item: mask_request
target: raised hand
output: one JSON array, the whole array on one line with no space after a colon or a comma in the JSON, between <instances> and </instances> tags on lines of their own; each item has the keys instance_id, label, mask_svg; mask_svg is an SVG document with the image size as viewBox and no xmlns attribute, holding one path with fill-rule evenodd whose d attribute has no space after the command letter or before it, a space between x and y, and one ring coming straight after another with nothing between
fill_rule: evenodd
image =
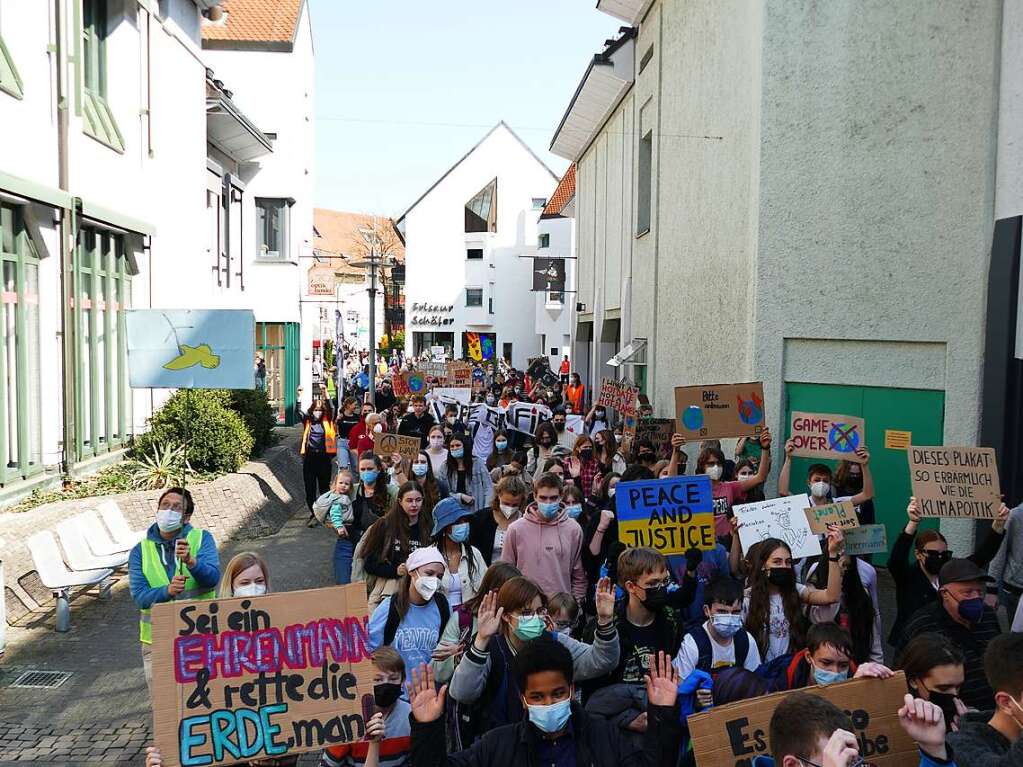
<instances>
[{"instance_id":1,"label":"raised hand","mask_svg":"<svg viewBox=\"0 0 1023 767\"><path fill-rule=\"evenodd\" d=\"M829 739L822 754L822 767L851 767L860 761L858 742L852 733L842 729L836 729Z\"/></svg>"},{"instance_id":2,"label":"raised hand","mask_svg":"<svg viewBox=\"0 0 1023 767\"><path fill-rule=\"evenodd\" d=\"M904 704L898 711L899 723L910 738L914 740L926 754L939 760L947 759L945 742L946 728L942 711L936 704L905 694Z\"/></svg>"},{"instance_id":3,"label":"raised hand","mask_svg":"<svg viewBox=\"0 0 1023 767\"><path fill-rule=\"evenodd\" d=\"M1010 514L1010 508L1003 502L1000 507L996 517L992 524L992 529L998 533L1003 533Z\"/></svg>"},{"instance_id":4,"label":"raised hand","mask_svg":"<svg viewBox=\"0 0 1023 767\"><path fill-rule=\"evenodd\" d=\"M605 576L598 581L595 590L595 598L596 612L598 624L605 625L610 622L613 617L614 611L615 594L614 587L609 577Z\"/></svg>"},{"instance_id":5,"label":"raised hand","mask_svg":"<svg viewBox=\"0 0 1023 767\"><path fill-rule=\"evenodd\" d=\"M674 433L671 438L671 445L674 450L677 450L687 444L686 437L682 434L678 433Z\"/></svg>"},{"instance_id":6,"label":"raised hand","mask_svg":"<svg viewBox=\"0 0 1023 767\"><path fill-rule=\"evenodd\" d=\"M772 437L769 428L765 426L761 432L759 436L759 440L761 447L765 450L769 449L772 442Z\"/></svg>"},{"instance_id":7,"label":"raised hand","mask_svg":"<svg viewBox=\"0 0 1023 767\"><path fill-rule=\"evenodd\" d=\"M833 557L840 555L844 547L844 533L835 525L828 525L827 540L829 555Z\"/></svg>"},{"instance_id":8,"label":"raised hand","mask_svg":"<svg viewBox=\"0 0 1023 767\"><path fill-rule=\"evenodd\" d=\"M787 457L791 457L795 449L795 442L791 437L784 443L784 451Z\"/></svg>"},{"instance_id":9,"label":"raised hand","mask_svg":"<svg viewBox=\"0 0 1023 767\"><path fill-rule=\"evenodd\" d=\"M600 511L600 518L597 529L602 533L606 531L610 524L614 520L615 516L613 511L605 509Z\"/></svg>"},{"instance_id":10,"label":"raised hand","mask_svg":"<svg viewBox=\"0 0 1023 767\"><path fill-rule=\"evenodd\" d=\"M646 686L649 704L660 706L674 706L676 699L679 680L678 672L671 663L671 658L662 651L648 656L649 672L646 676Z\"/></svg>"},{"instance_id":11,"label":"raised hand","mask_svg":"<svg viewBox=\"0 0 1023 767\"><path fill-rule=\"evenodd\" d=\"M474 643L479 650L485 651L489 641L499 630L504 611L503 607L497 607L497 591L493 590L484 596L480 603L477 615L477 635Z\"/></svg>"},{"instance_id":12,"label":"raised hand","mask_svg":"<svg viewBox=\"0 0 1023 767\"><path fill-rule=\"evenodd\" d=\"M440 718L443 714L447 684L443 685L438 691L435 687L433 673L431 667L424 663L419 665L418 673L415 668L411 670L411 681L407 686L412 714L417 721L424 724L432 722Z\"/></svg>"}]
</instances>

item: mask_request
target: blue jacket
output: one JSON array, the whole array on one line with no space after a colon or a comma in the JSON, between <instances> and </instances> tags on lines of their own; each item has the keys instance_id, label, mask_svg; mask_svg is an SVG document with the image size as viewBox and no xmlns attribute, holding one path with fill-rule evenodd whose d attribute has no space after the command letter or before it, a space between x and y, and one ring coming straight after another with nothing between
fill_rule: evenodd
<instances>
[{"instance_id":1,"label":"blue jacket","mask_svg":"<svg viewBox=\"0 0 1023 767\"><path fill-rule=\"evenodd\" d=\"M949 760L940 761L928 755L922 751L919 751L920 758L919 767L957 767L950 749L949 750ZM755 757L752 762L752 767L774 767L774 759L769 756L761 755Z\"/></svg>"},{"instance_id":2,"label":"blue jacket","mask_svg":"<svg viewBox=\"0 0 1023 767\"><path fill-rule=\"evenodd\" d=\"M130 589L133 600L140 609L150 609L153 604L169 601L168 588L164 586L154 588L150 586L142 570L142 542L134 546L130 553L128 565ZM190 569L191 575L202 588L215 588L220 580L219 556L214 539L208 531L203 531L202 540L196 559L196 566ZM175 539L165 540L160 534L158 526L154 523L148 529L147 538L157 544L169 579L175 577L178 560L174 557ZM184 538L193 527L186 523L176 538Z\"/></svg>"}]
</instances>

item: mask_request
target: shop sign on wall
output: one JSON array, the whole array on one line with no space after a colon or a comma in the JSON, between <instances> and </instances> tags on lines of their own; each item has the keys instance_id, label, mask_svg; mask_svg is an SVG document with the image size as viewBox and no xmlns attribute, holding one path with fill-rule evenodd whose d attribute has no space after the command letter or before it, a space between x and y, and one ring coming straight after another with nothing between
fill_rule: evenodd
<instances>
[{"instance_id":1,"label":"shop sign on wall","mask_svg":"<svg viewBox=\"0 0 1023 767\"><path fill-rule=\"evenodd\" d=\"M411 313L410 324L415 325L444 326L449 325L454 323L454 318L449 316L453 309L453 305L440 305L422 302L411 303Z\"/></svg>"}]
</instances>

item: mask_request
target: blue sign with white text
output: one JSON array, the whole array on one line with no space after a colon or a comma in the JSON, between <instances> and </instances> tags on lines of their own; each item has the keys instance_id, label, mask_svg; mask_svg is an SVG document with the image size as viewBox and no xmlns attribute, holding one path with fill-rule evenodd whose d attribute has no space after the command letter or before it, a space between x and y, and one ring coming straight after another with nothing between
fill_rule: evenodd
<instances>
[{"instance_id":1,"label":"blue sign with white text","mask_svg":"<svg viewBox=\"0 0 1023 767\"><path fill-rule=\"evenodd\" d=\"M126 311L127 349L130 387L137 388L255 389L255 320L252 310L212 310L148 309Z\"/></svg>"}]
</instances>

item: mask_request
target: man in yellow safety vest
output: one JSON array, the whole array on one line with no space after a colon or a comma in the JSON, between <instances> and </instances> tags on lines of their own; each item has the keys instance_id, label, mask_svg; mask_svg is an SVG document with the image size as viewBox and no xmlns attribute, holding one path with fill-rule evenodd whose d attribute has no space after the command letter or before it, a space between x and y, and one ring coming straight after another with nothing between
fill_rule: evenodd
<instances>
[{"instance_id":1,"label":"man in yellow safety vest","mask_svg":"<svg viewBox=\"0 0 1023 767\"><path fill-rule=\"evenodd\" d=\"M187 489L173 487L164 491L159 499L155 523L148 528L145 538L131 550L129 561L129 580L132 597L141 611L139 629L144 670L147 684L152 692L152 637L151 608L153 604L175 600L213 599L220 576L219 556L212 534L189 525L194 508L193 499Z\"/></svg>"}]
</instances>

